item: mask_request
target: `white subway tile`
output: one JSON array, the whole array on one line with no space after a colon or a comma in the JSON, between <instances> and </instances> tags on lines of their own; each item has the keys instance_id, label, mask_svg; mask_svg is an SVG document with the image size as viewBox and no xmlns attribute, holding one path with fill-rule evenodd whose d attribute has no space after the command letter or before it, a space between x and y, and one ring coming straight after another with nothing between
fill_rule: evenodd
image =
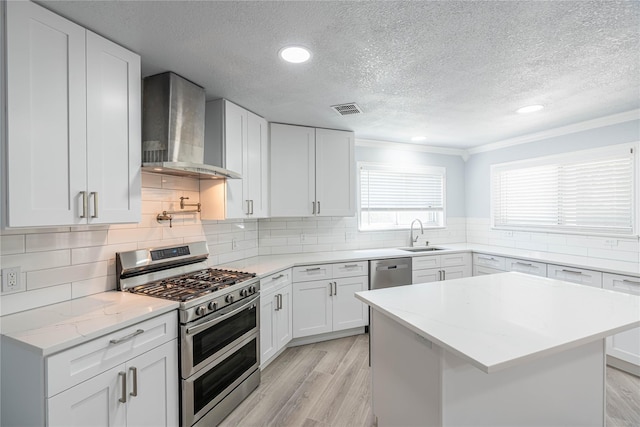
<instances>
[{"instance_id":1,"label":"white subway tile","mask_svg":"<svg viewBox=\"0 0 640 427\"><path fill-rule=\"evenodd\" d=\"M587 256L591 258L601 258L619 261L631 262L635 262L637 259L637 254L634 252L594 248L588 248Z\"/></svg>"},{"instance_id":2,"label":"white subway tile","mask_svg":"<svg viewBox=\"0 0 640 427\"><path fill-rule=\"evenodd\" d=\"M157 188L161 188L162 184L162 175L158 174L149 173L143 172L141 176L142 178L142 187Z\"/></svg>"},{"instance_id":3,"label":"white subway tile","mask_svg":"<svg viewBox=\"0 0 640 427\"><path fill-rule=\"evenodd\" d=\"M145 241L141 241L137 243L138 249L144 249L149 248L169 246L180 245L184 243L184 238L176 238L174 239L168 239L164 240L162 239Z\"/></svg>"},{"instance_id":4,"label":"white subway tile","mask_svg":"<svg viewBox=\"0 0 640 427\"><path fill-rule=\"evenodd\" d=\"M26 236L26 252L48 251L52 250L103 245L107 243L107 237L108 231L102 231L72 232L58 233L34 234Z\"/></svg>"},{"instance_id":5,"label":"white subway tile","mask_svg":"<svg viewBox=\"0 0 640 427\"><path fill-rule=\"evenodd\" d=\"M325 252L332 251L332 247L334 247L330 244L318 244L314 245L303 245L303 252L307 253L320 252Z\"/></svg>"},{"instance_id":6,"label":"white subway tile","mask_svg":"<svg viewBox=\"0 0 640 427\"><path fill-rule=\"evenodd\" d=\"M14 294L4 295L0 299L0 315L6 315L39 307L64 301L71 300L71 284L65 284L63 285L45 288L27 292L22 292Z\"/></svg>"},{"instance_id":7,"label":"white subway tile","mask_svg":"<svg viewBox=\"0 0 640 427\"><path fill-rule=\"evenodd\" d=\"M73 282L71 286L72 299L86 296L108 291L116 290L116 275L110 275L108 276L104 276Z\"/></svg>"},{"instance_id":8,"label":"white subway tile","mask_svg":"<svg viewBox=\"0 0 640 427\"><path fill-rule=\"evenodd\" d=\"M0 235L0 255L4 255L24 253L25 251L25 235Z\"/></svg>"},{"instance_id":9,"label":"white subway tile","mask_svg":"<svg viewBox=\"0 0 640 427\"><path fill-rule=\"evenodd\" d=\"M166 175L162 175L162 188L168 189L181 190L192 191L199 192L199 181L198 179L183 177L174 176Z\"/></svg>"},{"instance_id":10,"label":"white subway tile","mask_svg":"<svg viewBox=\"0 0 640 427\"><path fill-rule=\"evenodd\" d=\"M200 236L204 239L204 234L201 225L183 225L185 226L164 227L162 230L162 235L163 239L171 239L181 237L196 236Z\"/></svg>"},{"instance_id":11,"label":"white subway tile","mask_svg":"<svg viewBox=\"0 0 640 427\"><path fill-rule=\"evenodd\" d=\"M134 242L142 242L154 240L162 240L163 238L162 227L157 227L155 228L141 228L133 230L109 230L108 235L108 244L116 244Z\"/></svg>"},{"instance_id":12,"label":"white subway tile","mask_svg":"<svg viewBox=\"0 0 640 427\"><path fill-rule=\"evenodd\" d=\"M115 253L118 252L130 251L138 249L137 243L129 243L114 245L109 245L72 249L71 254L71 264L83 264L92 262L103 261L111 259L115 259Z\"/></svg>"},{"instance_id":13,"label":"white subway tile","mask_svg":"<svg viewBox=\"0 0 640 427\"><path fill-rule=\"evenodd\" d=\"M73 282L95 277L106 276L110 273L114 274L116 270L109 271L109 264L107 260L98 262L61 267L27 272L26 290L30 290L53 286L65 283Z\"/></svg>"},{"instance_id":14,"label":"white subway tile","mask_svg":"<svg viewBox=\"0 0 640 427\"><path fill-rule=\"evenodd\" d=\"M276 246L271 248L271 251L273 255L282 254L293 254L303 252L303 248L302 245L293 245L289 246Z\"/></svg>"},{"instance_id":15,"label":"white subway tile","mask_svg":"<svg viewBox=\"0 0 640 427\"><path fill-rule=\"evenodd\" d=\"M0 264L4 267L10 267L19 266L23 272L57 267L70 265L71 261L70 249L53 251L6 255L0 258Z\"/></svg>"},{"instance_id":16,"label":"white subway tile","mask_svg":"<svg viewBox=\"0 0 640 427\"><path fill-rule=\"evenodd\" d=\"M587 247L552 244L548 244L548 251L551 253L565 254L572 255L587 256Z\"/></svg>"}]
</instances>

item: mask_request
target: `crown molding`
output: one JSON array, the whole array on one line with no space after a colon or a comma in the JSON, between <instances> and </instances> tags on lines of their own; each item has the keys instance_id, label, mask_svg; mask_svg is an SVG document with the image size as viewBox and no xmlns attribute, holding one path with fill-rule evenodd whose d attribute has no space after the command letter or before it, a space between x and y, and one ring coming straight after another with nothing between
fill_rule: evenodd
<instances>
[{"instance_id":1,"label":"crown molding","mask_svg":"<svg viewBox=\"0 0 640 427\"><path fill-rule=\"evenodd\" d=\"M397 142L366 139L361 139L355 138L355 145L360 147L383 148L389 149L390 148L406 151L420 152L440 154L449 155L460 156L466 161L468 157L467 150L461 149L427 146L425 145Z\"/></svg>"},{"instance_id":2,"label":"crown molding","mask_svg":"<svg viewBox=\"0 0 640 427\"><path fill-rule=\"evenodd\" d=\"M521 136L483 145L466 150L469 156L480 153L504 148L555 137L597 128L616 124L640 119L640 109L635 109L629 111L573 124L544 131Z\"/></svg>"}]
</instances>

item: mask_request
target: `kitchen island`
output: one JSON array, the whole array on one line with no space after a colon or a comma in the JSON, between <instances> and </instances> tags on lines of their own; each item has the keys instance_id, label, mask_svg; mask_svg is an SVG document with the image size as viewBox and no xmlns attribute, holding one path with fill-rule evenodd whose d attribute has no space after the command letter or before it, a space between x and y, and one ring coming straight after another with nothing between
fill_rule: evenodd
<instances>
[{"instance_id":1,"label":"kitchen island","mask_svg":"<svg viewBox=\"0 0 640 427\"><path fill-rule=\"evenodd\" d=\"M355 295L372 308L371 328L372 408L379 425L482 426L539 426L562 425L603 426L605 417L605 337L640 325L640 297L518 273L504 273L493 275L360 292Z\"/></svg>"}]
</instances>

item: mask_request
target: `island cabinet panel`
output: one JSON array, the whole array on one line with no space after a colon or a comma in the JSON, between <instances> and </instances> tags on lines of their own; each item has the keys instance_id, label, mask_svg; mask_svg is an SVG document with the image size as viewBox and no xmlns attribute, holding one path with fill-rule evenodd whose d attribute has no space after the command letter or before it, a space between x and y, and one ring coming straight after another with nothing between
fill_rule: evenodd
<instances>
[{"instance_id":1,"label":"island cabinet panel","mask_svg":"<svg viewBox=\"0 0 640 427\"><path fill-rule=\"evenodd\" d=\"M602 272L595 271L565 266L548 264L547 269L547 277L590 286L602 288L602 279L603 275Z\"/></svg>"},{"instance_id":2,"label":"island cabinet panel","mask_svg":"<svg viewBox=\"0 0 640 427\"><path fill-rule=\"evenodd\" d=\"M605 389L604 340L597 340L581 346L494 372L487 373L446 349L426 339L377 310L373 310L372 319L371 353L372 409L380 427L406 425L451 426L494 426L498 427L563 425L600 426L604 425Z\"/></svg>"},{"instance_id":3,"label":"island cabinet panel","mask_svg":"<svg viewBox=\"0 0 640 427\"><path fill-rule=\"evenodd\" d=\"M291 268L271 275L261 279L261 284L265 283L266 287L261 288L260 331L261 370L265 367L285 348L292 338L292 291Z\"/></svg>"},{"instance_id":4,"label":"island cabinet panel","mask_svg":"<svg viewBox=\"0 0 640 427\"><path fill-rule=\"evenodd\" d=\"M292 294L293 316L293 338L298 338L346 330L366 326L368 322L368 313L366 305L355 298L353 293L368 290L367 262L349 262L341 263L294 267L293 272L293 290ZM319 280L308 280L315 276Z\"/></svg>"},{"instance_id":5,"label":"island cabinet panel","mask_svg":"<svg viewBox=\"0 0 640 427\"><path fill-rule=\"evenodd\" d=\"M614 357L616 359L608 358L609 364L632 373L636 375L640 375L640 327L607 337L607 354ZM603 276L603 288L640 296L640 278L604 273Z\"/></svg>"},{"instance_id":6,"label":"island cabinet panel","mask_svg":"<svg viewBox=\"0 0 640 427\"><path fill-rule=\"evenodd\" d=\"M7 138L6 151L7 209L6 226L11 227L139 222L141 213L141 129L140 57L133 53L31 2L7 2Z\"/></svg>"}]
</instances>

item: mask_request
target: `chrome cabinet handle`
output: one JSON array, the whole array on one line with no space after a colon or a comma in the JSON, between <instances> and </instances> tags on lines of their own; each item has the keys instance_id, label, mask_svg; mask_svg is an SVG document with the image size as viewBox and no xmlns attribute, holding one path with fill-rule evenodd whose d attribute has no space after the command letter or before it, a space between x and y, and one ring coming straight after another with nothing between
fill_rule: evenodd
<instances>
[{"instance_id":1,"label":"chrome cabinet handle","mask_svg":"<svg viewBox=\"0 0 640 427\"><path fill-rule=\"evenodd\" d=\"M272 280L277 280L285 276L283 275L285 274L280 274L280 275L272 277Z\"/></svg>"},{"instance_id":2,"label":"chrome cabinet handle","mask_svg":"<svg viewBox=\"0 0 640 427\"><path fill-rule=\"evenodd\" d=\"M139 329L134 332L121 338L115 339L110 340L110 344L118 344L122 342L130 339L145 332L143 329Z\"/></svg>"},{"instance_id":3,"label":"chrome cabinet handle","mask_svg":"<svg viewBox=\"0 0 640 427\"><path fill-rule=\"evenodd\" d=\"M282 301L282 294L278 294L279 298L279 302L278 304L279 310L282 310L283 306Z\"/></svg>"},{"instance_id":4,"label":"chrome cabinet handle","mask_svg":"<svg viewBox=\"0 0 640 427\"><path fill-rule=\"evenodd\" d=\"M251 212L250 212L252 216L254 213L254 201L252 200L250 200Z\"/></svg>"},{"instance_id":5,"label":"chrome cabinet handle","mask_svg":"<svg viewBox=\"0 0 640 427\"><path fill-rule=\"evenodd\" d=\"M446 271L444 270L442 270L442 280L446 280Z\"/></svg>"},{"instance_id":6,"label":"chrome cabinet handle","mask_svg":"<svg viewBox=\"0 0 640 427\"><path fill-rule=\"evenodd\" d=\"M530 263L519 262L515 262L514 264L530 267L534 266Z\"/></svg>"},{"instance_id":7,"label":"chrome cabinet handle","mask_svg":"<svg viewBox=\"0 0 640 427\"><path fill-rule=\"evenodd\" d=\"M87 218L88 202L87 196L87 192L85 191L81 191L80 193L82 196L82 215L80 215L80 218Z\"/></svg>"},{"instance_id":8,"label":"chrome cabinet handle","mask_svg":"<svg viewBox=\"0 0 640 427\"><path fill-rule=\"evenodd\" d=\"M246 214L249 215L250 215L251 211L250 213L250 200L245 200L246 202Z\"/></svg>"},{"instance_id":9,"label":"chrome cabinet handle","mask_svg":"<svg viewBox=\"0 0 640 427\"><path fill-rule=\"evenodd\" d=\"M91 192L89 197L93 197L93 206L94 212L92 216L90 217L94 218L98 218L98 193L96 192Z\"/></svg>"},{"instance_id":10,"label":"chrome cabinet handle","mask_svg":"<svg viewBox=\"0 0 640 427\"><path fill-rule=\"evenodd\" d=\"M636 281L625 279L623 279L623 283L628 283L634 285L640 285L640 281Z\"/></svg>"},{"instance_id":11,"label":"chrome cabinet handle","mask_svg":"<svg viewBox=\"0 0 640 427\"><path fill-rule=\"evenodd\" d=\"M330 292L329 296L333 296L333 282L329 282Z\"/></svg>"},{"instance_id":12,"label":"chrome cabinet handle","mask_svg":"<svg viewBox=\"0 0 640 427\"><path fill-rule=\"evenodd\" d=\"M137 368L135 367L130 367L129 370L132 373L133 377L133 382L132 387L133 389L129 396L136 397L137 397L138 393L137 374Z\"/></svg>"},{"instance_id":13,"label":"chrome cabinet handle","mask_svg":"<svg viewBox=\"0 0 640 427\"><path fill-rule=\"evenodd\" d=\"M347 264L343 267L347 268L351 268L358 267L358 264Z\"/></svg>"},{"instance_id":14,"label":"chrome cabinet handle","mask_svg":"<svg viewBox=\"0 0 640 427\"><path fill-rule=\"evenodd\" d=\"M566 269L565 269L560 270L564 272L571 273L581 275L583 275L583 273L579 271L570 270Z\"/></svg>"},{"instance_id":15,"label":"chrome cabinet handle","mask_svg":"<svg viewBox=\"0 0 640 427\"><path fill-rule=\"evenodd\" d=\"M306 270L307 272L311 271L315 271L320 270L320 267L316 267L318 268L307 268Z\"/></svg>"},{"instance_id":16,"label":"chrome cabinet handle","mask_svg":"<svg viewBox=\"0 0 640 427\"><path fill-rule=\"evenodd\" d=\"M118 373L118 375L121 380L121 397L119 398L119 402L124 403L126 403L127 399L127 391L126 376L126 372L122 371Z\"/></svg>"},{"instance_id":17,"label":"chrome cabinet handle","mask_svg":"<svg viewBox=\"0 0 640 427\"><path fill-rule=\"evenodd\" d=\"M317 205L318 209L317 210L317 214L320 214L321 212L321 208L320 201L317 201Z\"/></svg>"},{"instance_id":18,"label":"chrome cabinet handle","mask_svg":"<svg viewBox=\"0 0 640 427\"><path fill-rule=\"evenodd\" d=\"M334 289L334 296L337 296L337 282L334 281L333 283Z\"/></svg>"},{"instance_id":19,"label":"chrome cabinet handle","mask_svg":"<svg viewBox=\"0 0 640 427\"><path fill-rule=\"evenodd\" d=\"M316 213L316 206L315 201L312 201L312 214L315 215Z\"/></svg>"},{"instance_id":20,"label":"chrome cabinet handle","mask_svg":"<svg viewBox=\"0 0 640 427\"><path fill-rule=\"evenodd\" d=\"M492 261L496 259L493 257L488 257L478 256L478 259L488 260Z\"/></svg>"}]
</instances>

